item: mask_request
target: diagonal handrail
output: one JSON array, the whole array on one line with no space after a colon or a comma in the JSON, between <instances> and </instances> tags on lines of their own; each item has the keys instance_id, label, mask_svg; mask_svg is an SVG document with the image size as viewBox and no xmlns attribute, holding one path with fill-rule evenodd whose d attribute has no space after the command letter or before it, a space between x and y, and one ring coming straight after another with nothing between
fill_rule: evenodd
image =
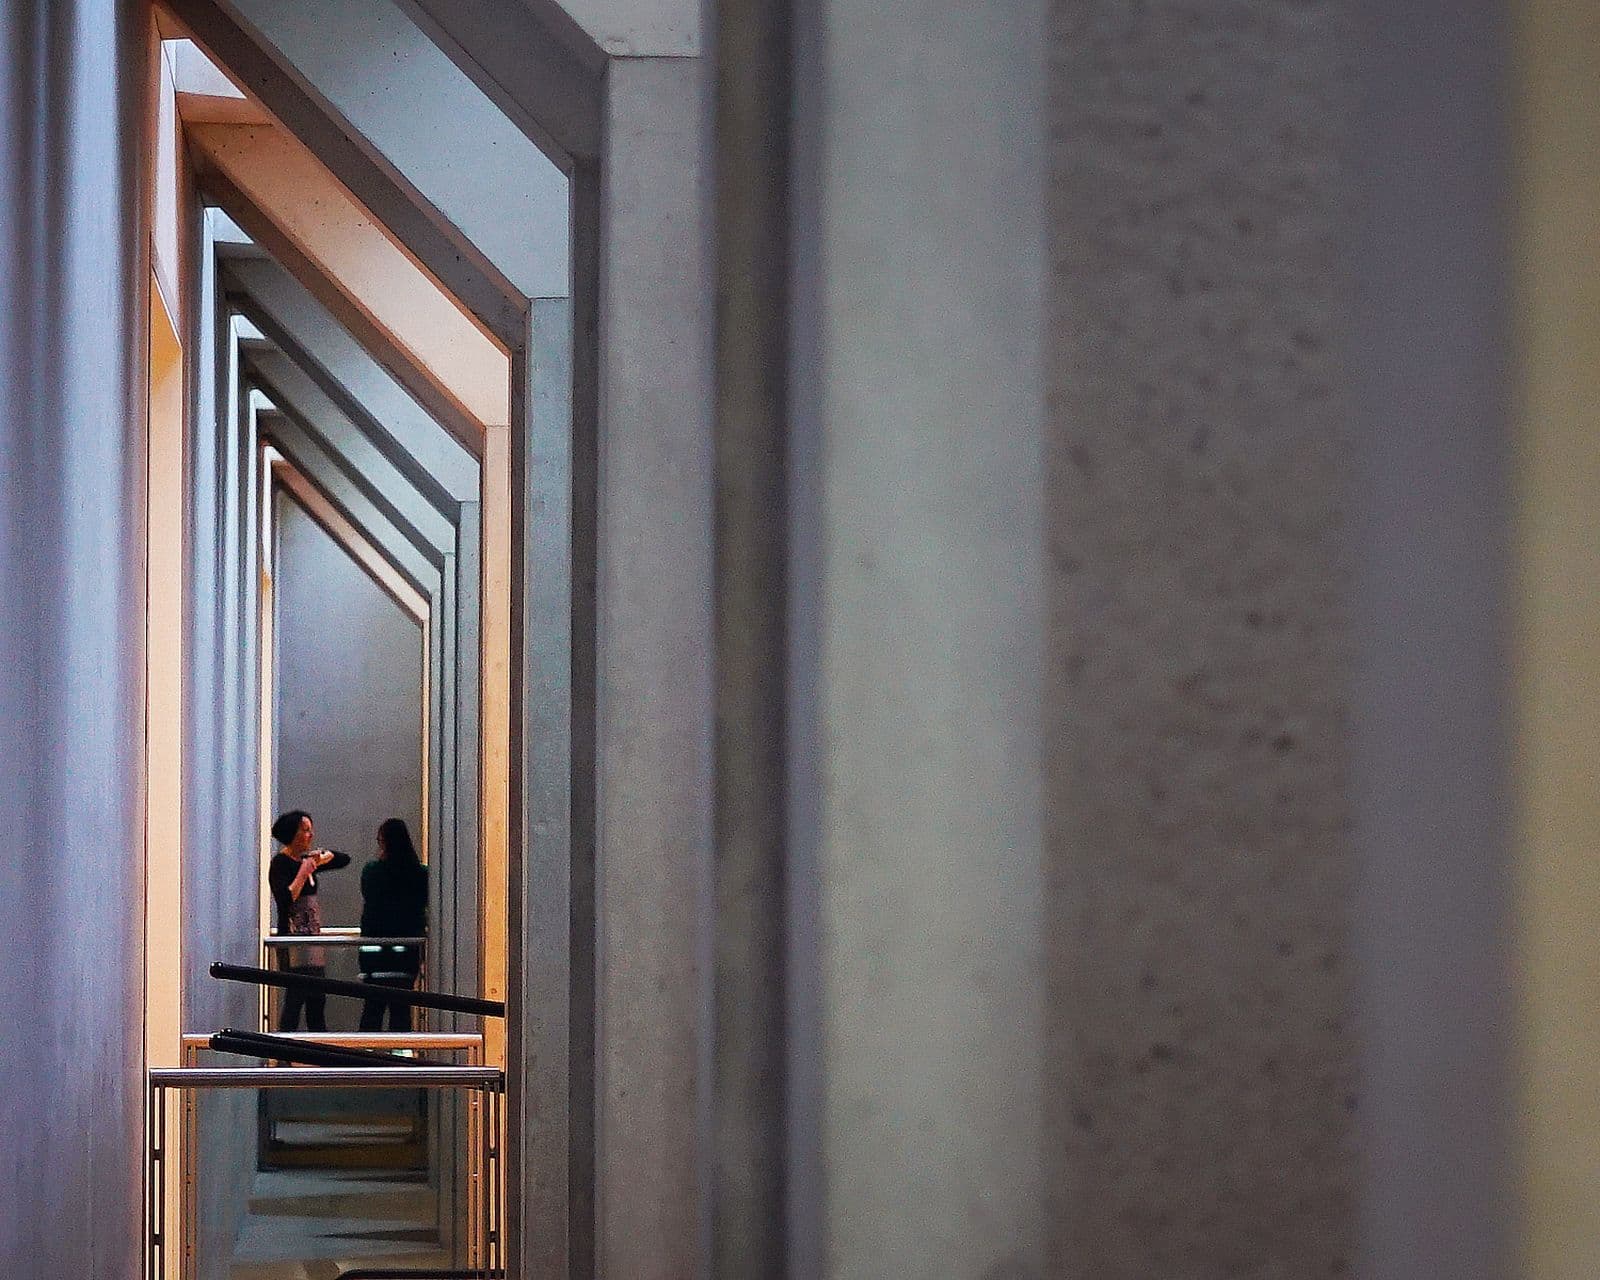
<instances>
[{"instance_id":1,"label":"diagonal handrail","mask_svg":"<svg viewBox=\"0 0 1600 1280\"><path fill-rule=\"evenodd\" d=\"M312 991L368 999L378 993L385 1002L503 1019L506 1015L505 1002L448 993L408 990L396 987L374 988L372 984L335 979L290 971L276 970L214 962L209 969L211 976L228 981Z\"/></svg>"},{"instance_id":2,"label":"diagonal handrail","mask_svg":"<svg viewBox=\"0 0 1600 1280\"><path fill-rule=\"evenodd\" d=\"M420 1060L381 1051L323 1044L287 1037L227 1029L223 1029L209 1037L209 1047L214 1051L316 1066L393 1066L414 1067L424 1065Z\"/></svg>"}]
</instances>

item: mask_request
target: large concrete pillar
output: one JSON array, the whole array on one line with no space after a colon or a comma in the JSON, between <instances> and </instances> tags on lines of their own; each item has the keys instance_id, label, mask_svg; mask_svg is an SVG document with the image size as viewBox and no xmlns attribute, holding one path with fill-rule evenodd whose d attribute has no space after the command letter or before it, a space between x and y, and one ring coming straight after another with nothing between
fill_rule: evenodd
<instances>
[{"instance_id":1,"label":"large concrete pillar","mask_svg":"<svg viewBox=\"0 0 1600 1280\"><path fill-rule=\"evenodd\" d=\"M710 841L710 470L700 208L700 65L695 58L614 58L607 72L607 148L602 177L596 538L597 794L595 880L597 1034L595 1067L597 1274L663 1278L695 1273L702 1246L698 1162L700 908Z\"/></svg>"},{"instance_id":2,"label":"large concrete pillar","mask_svg":"<svg viewBox=\"0 0 1600 1280\"><path fill-rule=\"evenodd\" d=\"M219 790L222 727L217 711L220 700L219 564L222 459L218 415L219 396L218 357L226 352L226 316L219 317L213 219L206 210L196 217L199 251L192 259L190 329L185 341L192 352L188 444L187 566L185 672L187 680L185 761L185 848L206 852L183 882L184 1026L237 1025L220 1019L230 984L205 981L205 965L213 960L233 958L222 949L226 876L198 874L198 866L211 864L210 851L221 848Z\"/></svg>"},{"instance_id":3,"label":"large concrete pillar","mask_svg":"<svg viewBox=\"0 0 1600 1280\"><path fill-rule=\"evenodd\" d=\"M1361 92L1353 140L1361 215L1354 227L1355 310L1349 342L1353 437L1353 599L1359 649L1351 717L1354 828L1362 867L1358 905L1362 1051L1360 1093L1347 1095L1361 1132L1360 1256L1352 1269L1369 1280L1441 1275L1473 1280L1522 1274L1553 1280L1593 1272L1592 1201L1581 1213L1577 1270L1566 1272L1550 1254L1517 1258L1518 1234L1542 1216L1535 1185L1515 1186L1540 1163L1512 1124L1537 1110L1513 1076L1513 1038L1533 1025L1513 1010L1514 978L1528 995L1538 988L1539 957L1510 954L1511 926L1534 898L1515 901L1510 875L1520 797L1512 748L1537 751L1529 722L1514 723L1513 670L1526 692L1534 648L1507 664L1509 643L1531 641L1530 618L1512 616L1538 589L1512 578L1513 520L1512 494L1554 460L1544 447L1565 428L1560 411L1539 414L1528 437L1513 434L1508 351L1515 328L1506 290L1511 268L1508 70L1512 64L1511 8L1490 0L1391 7L1363 0L1352 6L1362 38L1356 69ZM1592 454L1561 457L1558 492L1576 496L1593 473ZM1593 563L1589 504L1575 509L1553 506ZM1584 277L1583 262L1561 255L1541 264L1561 277L1551 296ZM1579 679L1563 679L1555 693L1563 707L1593 706ZM1565 56L1582 60L1585 15L1558 36ZM1593 1147L1557 1175L1563 1196L1580 1186ZM1565 196L1582 190L1574 157L1563 147L1558 184ZM1302 1197L1315 1188L1315 1163L1280 1175ZM1563 574L1551 596L1576 602L1582 595ZM1579 413L1581 439L1593 438L1590 400ZM1580 351L1573 329L1561 326L1559 350ZM1327 1125L1342 1098L1324 1096L1317 1104ZM1565 883L1563 902L1582 901L1581 889Z\"/></svg>"},{"instance_id":4,"label":"large concrete pillar","mask_svg":"<svg viewBox=\"0 0 1600 1280\"><path fill-rule=\"evenodd\" d=\"M1057 6L1052 62L1050 590L1051 1027L1054 1274L1067 1277L1342 1275L1355 1268L1357 1059L1350 918L1356 864L1351 835L1349 700L1351 684L1346 248L1352 97L1345 7L1090 5ZM1389 420L1394 448L1410 449L1413 423Z\"/></svg>"},{"instance_id":5,"label":"large concrete pillar","mask_svg":"<svg viewBox=\"0 0 1600 1280\"><path fill-rule=\"evenodd\" d=\"M1042 876L1040 659L1043 639L1043 386L1040 344L1044 263L1044 4L1031 0L991 7L931 0L886 7L871 0L832 0L806 10L795 52L789 474L789 782L790 1274L805 1277L1032 1277L1041 1269Z\"/></svg>"},{"instance_id":6,"label":"large concrete pillar","mask_svg":"<svg viewBox=\"0 0 1600 1280\"><path fill-rule=\"evenodd\" d=\"M518 575L512 606L513 706L522 709L513 731L512 848L523 869L510 877L510 919L525 922L511 940L510 983L524 1002L524 1017L508 1028L508 1065L516 1086L509 1093L508 1164L519 1192L508 1199L512 1272L591 1276L593 1156L592 1110L593 1014L593 763L592 662L579 662L593 650L592 570L584 572L575 553L574 498L588 486L577 483L573 403L573 303L563 298L532 300L527 341L515 366L514 398L525 414L512 440L512 543Z\"/></svg>"},{"instance_id":7,"label":"large concrete pillar","mask_svg":"<svg viewBox=\"0 0 1600 1280\"><path fill-rule=\"evenodd\" d=\"M0 276L0 651L0 794L14 845L0 880L0 1001L8 1026L0 1061L0 1273L118 1280L138 1273L141 1259L143 878L142 831L144 575L146 218L138 165L145 89L145 7L130 0L63 0L49 5L8 5L0 13L0 252L11 267Z\"/></svg>"}]
</instances>

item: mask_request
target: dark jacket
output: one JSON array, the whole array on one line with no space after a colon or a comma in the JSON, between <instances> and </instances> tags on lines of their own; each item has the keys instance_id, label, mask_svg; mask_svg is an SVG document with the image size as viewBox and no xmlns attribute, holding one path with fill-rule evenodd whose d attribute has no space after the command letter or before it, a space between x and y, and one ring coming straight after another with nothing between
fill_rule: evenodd
<instances>
[{"instance_id":1,"label":"dark jacket","mask_svg":"<svg viewBox=\"0 0 1600 1280\"><path fill-rule=\"evenodd\" d=\"M361 879L363 906L360 924L362 935L369 937L407 937L424 936L427 926L428 880L426 866L392 863L386 859L373 859L364 866ZM422 959L416 947L371 949L362 947L359 958L360 970L365 973L387 972L417 974Z\"/></svg>"}]
</instances>

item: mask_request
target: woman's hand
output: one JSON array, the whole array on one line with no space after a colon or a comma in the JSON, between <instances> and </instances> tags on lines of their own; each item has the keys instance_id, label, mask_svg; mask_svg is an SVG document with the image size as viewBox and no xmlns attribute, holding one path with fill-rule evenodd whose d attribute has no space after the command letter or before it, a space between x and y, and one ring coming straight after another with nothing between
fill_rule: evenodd
<instances>
[{"instance_id":1,"label":"woman's hand","mask_svg":"<svg viewBox=\"0 0 1600 1280\"><path fill-rule=\"evenodd\" d=\"M336 856L334 852L326 849L321 849L316 851L310 856L315 859L316 866L319 867L333 861Z\"/></svg>"}]
</instances>

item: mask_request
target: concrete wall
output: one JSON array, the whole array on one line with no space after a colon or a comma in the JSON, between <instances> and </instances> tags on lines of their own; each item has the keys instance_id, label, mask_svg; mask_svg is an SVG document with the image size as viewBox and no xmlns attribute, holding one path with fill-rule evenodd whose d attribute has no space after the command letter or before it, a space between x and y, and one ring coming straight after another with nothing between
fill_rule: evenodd
<instances>
[{"instance_id":1,"label":"concrete wall","mask_svg":"<svg viewBox=\"0 0 1600 1280\"><path fill-rule=\"evenodd\" d=\"M280 494L277 500L276 642L277 730L275 810L305 808L316 820L318 844L350 853L354 866L318 879L324 925L357 925L360 917L359 868L374 852L376 826L391 815L405 819L414 835L421 830L423 653L421 630L298 505Z\"/></svg>"},{"instance_id":2,"label":"concrete wall","mask_svg":"<svg viewBox=\"0 0 1600 1280\"><path fill-rule=\"evenodd\" d=\"M254 640L259 584L251 440L241 429L229 385L233 342L227 310L220 308L213 235L215 218L190 202L182 231L187 253L189 379L188 494L185 594L187 696L185 706L183 937L183 1019L186 1032L256 1027L257 999L253 988L211 980L205 969L214 960L254 964L258 954L261 851L266 843L260 823L258 666ZM243 1091L208 1095L199 1111L199 1256L204 1280L224 1274L255 1172L255 1096ZM230 482L242 486L235 500L226 496Z\"/></svg>"},{"instance_id":3,"label":"concrete wall","mask_svg":"<svg viewBox=\"0 0 1600 1280\"><path fill-rule=\"evenodd\" d=\"M141 1257L143 878L142 837L146 300L149 292L148 229L141 165L148 78L148 9L130 0L66 0L58 5L7 7L0 49L0 255L28 268L0 276L0 446L8 463L0 477L0 727L0 798L20 839L0 878L0 1004L8 1020L0 1072L0 1273L18 1276L124 1277L139 1274Z\"/></svg>"},{"instance_id":4,"label":"concrete wall","mask_svg":"<svg viewBox=\"0 0 1600 1280\"><path fill-rule=\"evenodd\" d=\"M1056 4L1052 42L1052 313L1046 330L1051 367L1049 757L1050 850L1053 1275L1104 1279L1342 1275L1354 1266L1358 1086L1349 916L1354 878L1346 714L1353 671L1345 513L1350 496L1345 261L1351 183L1345 154L1353 117L1345 6L1228 3Z\"/></svg>"}]
</instances>

